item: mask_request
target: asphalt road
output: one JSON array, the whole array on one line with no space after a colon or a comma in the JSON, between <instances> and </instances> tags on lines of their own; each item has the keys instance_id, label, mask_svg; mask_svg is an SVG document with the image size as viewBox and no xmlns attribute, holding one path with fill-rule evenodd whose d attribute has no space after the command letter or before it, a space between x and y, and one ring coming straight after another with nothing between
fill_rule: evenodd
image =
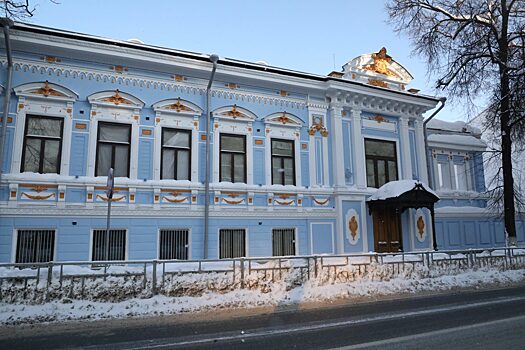
<instances>
[{"instance_id":1,"label":"asphalt road","mask_svg":"<svg viewBox=\"0 0 525 350\"><path fill-rule=\"evenodd\" d=\"M196 317L173 316L169 317L73 323L31 327L8 327L0 330L0 349L47 349L70 348L103 349L170 349L174 348L197 349L325 349L335 348L354 349L459 349L471 348L480 349L525 349L525 286L495 290L474 291L359 303L303 309L290 308L267 310L262 314L236 315L232 313L212 314Z\"/></svg>"}]
</instances>

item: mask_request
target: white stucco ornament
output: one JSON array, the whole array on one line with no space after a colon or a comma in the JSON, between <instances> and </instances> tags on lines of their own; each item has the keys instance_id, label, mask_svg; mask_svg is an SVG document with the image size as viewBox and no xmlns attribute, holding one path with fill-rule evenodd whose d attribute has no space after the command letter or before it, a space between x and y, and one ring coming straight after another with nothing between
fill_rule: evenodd
<instances>
[{"instance_id":1,"label":"white stucco ornament","mask_svg":"<svg viewBox=\"0 0 525 350\"><path fill-rule=\"evenodd\" d=\"M415 233L416 237L419 242L423 242L426 240L427 232L427 227L426 218L422 209L418 209L416 210L415 219Z\"/></svg>"},{"instance_id":2,"label":"white stucco ornament","mask_svg":"<svg viewBox=\"0 0 525 350\"><path fill-rule=\"evenodd\" d=\"M359 216L355 209L349 209L345 217L345 227L346 237L351 245L356 245L360 238L360 233L361 229Z\"/></svg>"}]
</instances>

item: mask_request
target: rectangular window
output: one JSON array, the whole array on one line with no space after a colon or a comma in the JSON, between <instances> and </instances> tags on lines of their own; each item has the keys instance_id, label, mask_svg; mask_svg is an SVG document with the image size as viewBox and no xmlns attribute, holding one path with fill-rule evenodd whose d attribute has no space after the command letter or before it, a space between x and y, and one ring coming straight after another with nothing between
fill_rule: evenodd
<instances>
[{"instance_id":1,"label":"rectangular window","mask_svg":"<svg viewBox=\"0 0 525 350\"><path fill-rule=\"evenodd\" d=\"M294 142L289 140L271 139L272 165L272 184L289 185L295 185L295 171L294 148Z\"/></svg>"},{"instance_id":2,"label":"rectangular window","mask_svg":"<svg viewBox=\"0 0 525 350\"><path fill-rule=\"evenodd\" d=\"M396 146L395 142L365 139L366 169L368 187L373 187L378 188L390 181L394 181L398 179L398 170L397 163Z\"/></svg>"},{"instance_id":3,"label":"rectangular window","mask_svg":"<svg viewBox=\"0 0 525 350\"><path fill-rule=\"evenodd\" d=\"M448 190L452 189L451 178L451 174L450 163L448 162L438 162L438 178L439 188L442 189L448 189Z\"/></svg>"},{"instance_id":4,"label":"rectangular window","mask_svg":"<svg viewBox=\"0 0 525 350\"><path fill-rule=\"evenodd\" d=\"M235 182L246 183L246 139L244 135L220 134L220 181Z\"/></svg>"},{"instance_id":5,"label":"rectangular window","mask_svg":"<svg viewBox=\"0 0 525 350\"><path fill-rule=\"evenodd\" d=\"M186 260L188 259L189 239L189 229L161 229L159 237L159 259L168 260Z\"/></svg>"},{"instance_id":6,"label":"rectangular window","mask_svg":"<svg viewBox=\"0 0 525 350\"><path fill-rule=\"evenodd\" d=\"M245 243L246 233L245 229L220 229L219 234L220 238L219 239L220 252L219 257L220 259L229 258L245 257L246 255Z\"/></svg>"},{"instance_id":7,"label":"rectangular window","mask_svg":"<svg viewBox=\"0 0 525 350\"><path fill-rule=\"evenodd\" d=\"M55 230L18 230L17 235L16 263L38 263L49 262L53 260L54 254Z\"/></svg>"},{"instance_id":8,"label":"rectangular window","mask_svg":"<svg viewBox=\"0 0 525 350\"><path fill-rule=\"evenodd\" d=\"M60 163L63 128L63 118L56 118L28 115L26 118L25 132L22 156L21 168L21 172L50 173L60 173Z\"/></svg>"},{"instance_id":9,"label":"rectangular window","mask_svg":"<svg viewBox=\"0 0 525 350\"><path fill-rule=\"evenodd\" d=\"M109 241L106 233L106 229L93 230L92 257L92 261L117 260L125 260L126 244L126 230L110 230L109 235ZM109 251L107 248L109 242Z\"/></svg>"},{"instance_id":10,"label":"rectangular window","mask_svg":"<svg viewBox=\"0 0 525 350\"><path fill-rule=\"evenodd\" d=\"M454 173L456 184L456 189L462 191L468 191L467 180L466 165L464 164L454 164Z\"/></svg>"},{"instance_id":11,"label":"rectangular window","mask_svg":"<svg viewBox=\"0 0 525 350\"><path fill-rule=\"evenodd\" d=\"M96 171L95 176L106 176L110 167L114 168L114 177L129 177L130 159L131 125L115 123L99 122L98 127L97 152L96 163Z\"/></svg>"},{"instance_id":12,"label":"rectangular window","mask_svg":"<svg viewBox=\"0 0 525 350\"><path fill-rule=\"evenodd\" d=\"M295 229L291 228L286 228L282 229L272 229L272 246L273 256L290 256L295 255Z\"/></svg>"},{"instance_id":13,"label":"rectangular window","mask_svg":"<svg viewBox=\"0 0 525 350\"><path fill-rule=\"evenodd\" d=\"M163 128L162 131L162 148L161 169L162 179L190 180L191 138L191 130L183 130Z\"/></svg>"}]
</instances>

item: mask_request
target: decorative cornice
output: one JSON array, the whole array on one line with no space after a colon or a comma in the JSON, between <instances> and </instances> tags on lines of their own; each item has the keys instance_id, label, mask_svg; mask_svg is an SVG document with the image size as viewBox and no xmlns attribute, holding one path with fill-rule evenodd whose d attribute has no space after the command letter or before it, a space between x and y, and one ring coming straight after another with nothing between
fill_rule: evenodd
<instances>
[{"instance_id":1,"label":"decorative cornice","mask_svg":"<svg viewBox=\"0 0 525 350\"><path fill-rule=\"evenodd\" d=\"M80 210L78 206L61 208L49 207L11 208L0 208L0 214L4 216L20 216L24 217L47 216L45 217L53 216L62 217L66 216L83 217L103 216L107 215L107 207L103 204L95 204L93 208L83 208ZM142 206L138 209L127 209L124 207L118 207L112 208L112 216L119 217L139 218L143 217L158 218L171 218L175 217L202 218L204 211L202 206L196 206L195 210L181 210L181 206L172 206L157 208L152 206L149 208ZM235 213L235 217L272 218L276 217L285 218L298 218L311 219L312 217L319 218L330 218L335 219L338 213L334 210L321 210L317 207L314 216L311 211L305 210L300 211L293 208L293 210L279 211L259 210L257 209L252 211L242 210ZM210 209L210 217L220 217L231 218L232 214L230 211L213 208Z\"/></svg>"},{"instance_id":2,"label":"decorative cornice","mask_svg":"<svg viewBox=\"0 0 525 350\"><path fill-rule=\"evenodd\" d=\"M163 90L179 92L189 94L194 94L204 95L206 91L206 87L205 82L189 82L186 80L175 80L170 76L165 79L146 77L131 73L124 75L116 72L93 68L89 69L73 65L62 63L49 64L45 62L35 61L24 59L14 59L14 69L18 71L38 73L48 76L53 76L53 75L106 82L128 86ZM305 99L300 99L275 95L212 87L211 92L212 96L230 100L237 100L254 103L280 106L300 109L305 108L307 104ZM6 62L3 58L0 62L5 66Z\"/></svg>"}]
</instances>

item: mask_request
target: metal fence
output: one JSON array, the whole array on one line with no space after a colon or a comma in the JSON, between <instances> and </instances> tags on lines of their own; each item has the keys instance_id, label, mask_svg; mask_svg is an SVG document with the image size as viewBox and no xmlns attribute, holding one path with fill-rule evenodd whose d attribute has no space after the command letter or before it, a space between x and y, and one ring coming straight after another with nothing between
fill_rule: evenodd
<instances>
[{"instance_id":1,"label":"metal fence","mask_svg":"<svg viewBox=\"0 0 525 350\"><path fill-rule=\"evenodd\" d=\"M489 267L496 267L503 270L525 268L525 248L497 248L499 249L412 252L391 254L387 253L371 253L336 255L324 255L242 258L213 260L152 260L52 262L46 263L20 263L0 264L0 300L12 300L15 290L23 294L22 299L28 298L48 300L59 295L83 299L87 283L100 285L109 279L117 286L119 281L126 282L133 286L133 293L152 294L162 293L172 295L165 289L166 285L174 286L187 274L201 274L205 282L215 276L220 276L222 281L229 281L218 288L226 289L247 288L262 281L271 282L286 278L293 271L297 284L312 279L321 279L325 282L330 281L352 281L364 276L373 268L393 276L412 271L419 266L431 278L433 271L454 271L458 273L465 270Z\"/></svg>"}]
</instances>

